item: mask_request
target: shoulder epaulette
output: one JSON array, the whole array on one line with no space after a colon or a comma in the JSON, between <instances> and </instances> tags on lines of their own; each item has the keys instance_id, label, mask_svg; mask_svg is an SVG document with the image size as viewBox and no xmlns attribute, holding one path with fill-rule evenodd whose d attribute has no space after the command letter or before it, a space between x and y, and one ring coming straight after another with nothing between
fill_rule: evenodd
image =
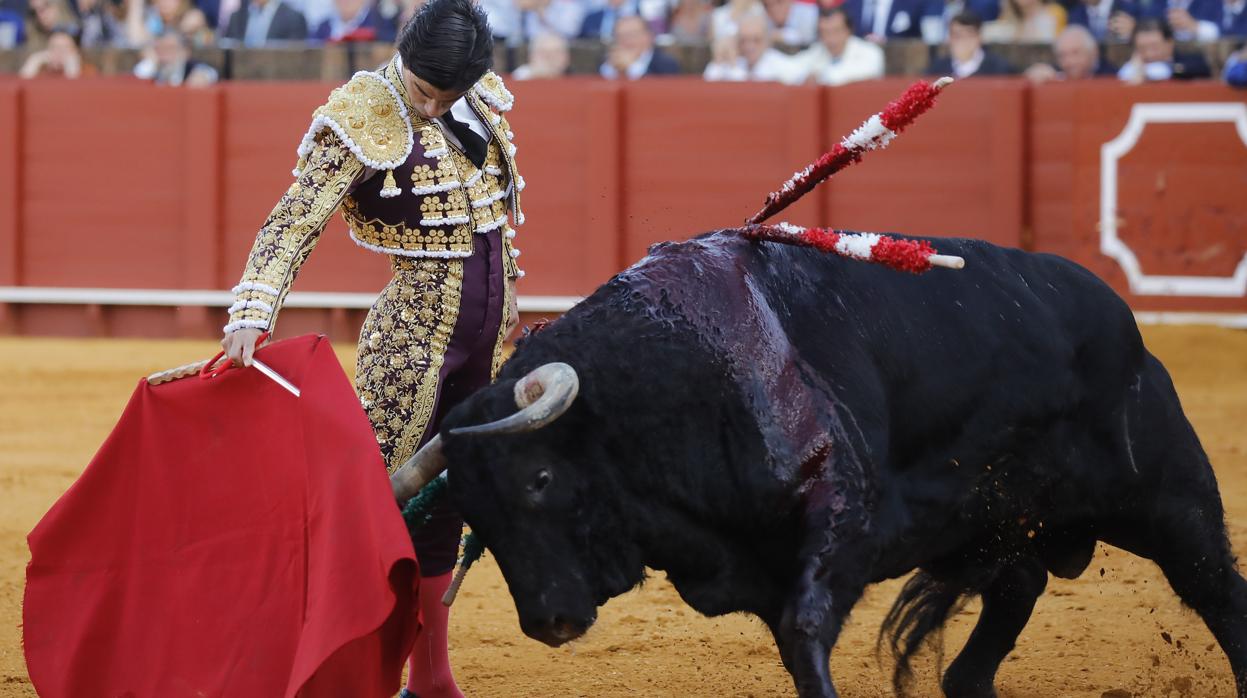
<instances>
[{"instance_id":1,"label":"shoulder epaulette","mask_svg":"<svg viewBox=\"0 0 1247 698\"><path fill-rule=\"evenodd\" d=\"M473 91L489 106L498 112L505 112L511 110L514 105L514 96L506 87L500 76L490 70L472 87Z\"/></svg>"},{"instance_id":2,"label":"shoulder epaulette","mask_svg":"<svg viewBox=\"0 0 1247 698\"><path fill-rule=\"evenodd\" d=\"M344 85L334 90L325 104L315 110L312 122L298 149L300 167L313 146L317 135L327 128L333 130L351 152L366 166L376 170L391 170L403 164L410 155L414 141L412 129L404 103L388 80L379 74L367 71L359 71Z\"/></svg>"}]
</instances>

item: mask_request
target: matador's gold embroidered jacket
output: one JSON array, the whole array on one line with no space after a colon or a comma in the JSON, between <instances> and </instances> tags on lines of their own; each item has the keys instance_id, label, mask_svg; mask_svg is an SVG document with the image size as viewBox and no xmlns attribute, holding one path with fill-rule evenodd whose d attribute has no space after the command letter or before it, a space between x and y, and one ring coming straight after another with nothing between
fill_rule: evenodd
<instances>
[{"instance_id":1,"label":"matador's gold embroidered jacket","mask_svg":"<svg viewBox=\"0 0 1247 698\"><path fill-rule=\"evenodd\" d=\"M485 165L478 169L444 134L438 124L417 115L409 103L402 77L402 65L398 55L377 72L362 71L331 93L327 103L314 112L312 124L299 147L295 181L270 214L257 237L235 295L226 332L241 328L271 329L298 270L309 255L333 212L340 208L355 242L368 249L399 257L449 259L471 256L473 249L472 234L503 230L505 272L511 280L524 274L516 264L511 219L517 227L524 222L519 198L525 182L516 169L513 135L504 115L515 101L498 76L489 72L465 95L468 104L490 133Z\"/></svg>"}]
</instances>

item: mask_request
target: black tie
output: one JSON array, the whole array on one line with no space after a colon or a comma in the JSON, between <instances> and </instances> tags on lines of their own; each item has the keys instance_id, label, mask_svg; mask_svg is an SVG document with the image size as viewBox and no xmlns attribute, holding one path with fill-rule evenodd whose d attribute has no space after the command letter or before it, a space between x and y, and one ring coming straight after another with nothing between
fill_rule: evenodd
<instances>
[{"instance_id":1,"label":"black tie","mask_svg":"<svg viewBox=\"0 0 1247 698\"><path fill-rule=\"evenodd\" d=\"M487 150L487 142L476 133L466 124L455 119L449 110L441 118L446 125L462 144L464 152L477 168L481 168L485 161Z\"/></svg>"}]
</instances>

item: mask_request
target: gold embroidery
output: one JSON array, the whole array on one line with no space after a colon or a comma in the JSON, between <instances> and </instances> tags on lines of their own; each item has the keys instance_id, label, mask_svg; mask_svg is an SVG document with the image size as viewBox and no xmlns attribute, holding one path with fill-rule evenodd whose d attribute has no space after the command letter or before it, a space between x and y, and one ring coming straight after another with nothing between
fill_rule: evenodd
<instances>
[{"instance_id":1,"label":"gold embroidery","mask_svg":"<svg viewBox=\"0 0 1247 698\"><path fill-rule=\"evenodd\" d=\"M453 217L459 217L466 216L468 212L468 205L467 200L461 188L447 193L446 198L446 205L447 215Z\"/></svg>"},{"instance_id":2,"label":"gold embroidery","mask_svg":"<svg viewBox=\"0 0 1247 698\"><path fill-rule=\"evenodd\" d=\"M513 106L513 97L507 89L500 76L491 71L487 71L477 82L477 87L489 93L497 103L501 112L509 111Z\"/></svg>"},{"instance_id":3,"label":"gold embroidery","mask_svg":"<svg viewBox=\"0 0 1247 698\"><path fill-rule=\"evenodd\" d=\"M463 278L462 260L428 260L392 258L394 277L382 292L368 314L362 330L357 361L357 393L373 425L388 468L392 470L414 453L433 417L439 390L439 376L458 316ZM412 298L420 297L421 306L412 307Z\"/></svg>"},{"instance_id":4,"label":"gold embroidery","mask_svg":"<svg viewBox=\"0 0 1247 698\"><path fill-rule=\"evenodd\" d=\"M271 313L262 307L252 305L231 314L230 322L244 321L263 322L270 329L297 273L316 244L323 229L329 218L342 201L350 185L363 170L363 166L344 146L336 134L328 131L321 134L308 156L306 167L273 209L257 236L242 277L243 286L266 286L278 291L277 298L263 289L249 288L237 294L237 300L258 302L274 308Z\"/></svg>"},{"instance_id":5,"label":"gold embroidery","mask_svg":"<svg viewBox=\"0 0 1247 698\"><path fill-rule=\"evenodd\" d=\"M389 81L402 100L414 124L429 124L430 122L417 115L411 102L399 66L399 58L397 53L379 73Z\"/></svg>"},{"instance_id":6,"label":"gold embroidery","mask_svg":"<svg viewBox=\"0 0 1247 698\"><path fill-rule=\"evenodd\" d=\"M374 73L362 72L357 74L345 85L331 92L328 102L314 111L314 116L334 123L349 140L344 144L373 167L396 167L406 160L412 149L412 136L409 125L403 118L393 92L387 87L385 78Z\"/></svg>"},{"instance_id":7,"label":"gold embroidery","mask_svg":"<svg viewBox=\"0 0 1247 698\"><path fill-rule=\"evenodd\" d=\"M503 252L503 268L506 278L511 279L515 279L519 277L519 268L516 260L510 255L513 248L512 240L508 235L512 230L510 226L504 225L502 228Z\"/></svg>"},{"instance_id":8,"label":"gold embroidery","mask_svg":"<svg viewBox=\"0 0 1247 698\"><path fill-rule=\"evenodd\" d=\"M411 177L412 183L416 189L427 187L447 187L459 181L454 164L450 158L444 157L438 159L438 163L436 169L426 164L417 165L413 169Z\"/></svg>"},{"instance_id":9,"label":"gold embroidery","mask_svg":"<svg viewBox=\"0 0 1247 698\"><path fill-rule=\"evenodd\" d=\"M520 201L520 192L518 184L520 180L515 159L511 154L512 144L509 136L510 127L505 118L495 112L477 94L469 94L468 99L469 104L490 130L493 136L491 144L498 144L498 153L489 153L494 159L492 163L488 162L485 164L501 168L506 175L508 181L514 185L509 198L513 213L519 223L523 216ZM496 76L492 77L501 85L501 79ZM481 84L489 82L483 77ZM493 121L494 117L498 118L498 124Z\"/></svg>"},{"instance_id":10,"label":"gold embroidery","mask_svg":"<svg viewBox=\"0 0 1247 698\"><path fill-rule=\"evenodd\" d=\"M510 124L507 119L493 111L480 96L470 91L467 97L468 104L492 135L487 149L485 167L502 171L503 177L478 171L474 164L458 149L449 145L439 127L431 121L417 115L411 104L395 56L379 74L390 82L407 107L413 128L420 134L421 146L427 149L446 147L448 155L438 158L436 169L427 165L416 166L412 174L412 185L417 188L444 185L452 181L459 182L461 186L441 194L442 212L447 217L470 217L469 232L506 218L508 204L514 208L512 212L517 218L521 215L517 168L511 154ZM426 250L428 242L441 239L436 235L404 230L399 226L389 226L393 232L391 239L399 239L398 248L414 251ZM503 235L503 266L506 277L511 280L518 276L518 267L511 255L512 241L504 236L512 229L505 221L501 228ZM508 97L500 77L488 72L479 82L482 87L501 99ZM473 208L469 202L482 200L498 193L508 182L512 187L510 194L487 207ZM352 228L361 240L376 234L368 226L386 226L379 221L361 222L358 227L352 221ZM471 253L471 242L469 238L460 249L456 241L450 242L450 249ZM477 181L470 187L463 186L475 177ZM454 235L461 230L456 226Z\"/></svg>"},{"instance_id":11,"label":"gold embroidery","mask_svg":"<svg viewBox=\"0 0 1247 698\"><path fill-rule=\"evenodd\" d=\"M353 197L347 197L342 205L343 216L356 239L368 245L396 252L439 253L447 252L468 255L472 252L471 227L465 224L457 224L453 226L419 228L413 229L400 224L392 225L375 218L368 219L364 217Z\"/></svg>"},{"instance_id":12,"label":"gold embroidery","mask_svg":"<svg viewBox=\"0 0 1247 698\"><path fill-rule=\"evenodd\" d=\"M430 124L420 130L420 143L426 152L430 150L439 150L446 147L446 142L439 128Z\"/></svg>"},{"instance_id":13,"label":"gold embroidery","mask_svg":"<svg viewBox=\"0 0 1247 698\"><path fill-rule=\"evenodd\" d=\"M491 381L495 380L505 360L504 347L508 334L508 314L511 307L513 294L513 284L509 281L504 281L503 305L502 320L493 351L491 370ZM505 243L499 253L503 255L504 269L509 258L509 248Z\"/></svg>"}]
</instances>

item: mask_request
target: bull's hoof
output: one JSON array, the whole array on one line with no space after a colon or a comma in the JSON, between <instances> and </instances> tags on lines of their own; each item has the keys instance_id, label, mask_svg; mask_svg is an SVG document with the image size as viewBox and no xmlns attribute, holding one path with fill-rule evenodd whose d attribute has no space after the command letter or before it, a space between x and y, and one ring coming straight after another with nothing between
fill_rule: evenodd
<instances>
[{"instance_id":1,"label":"bull's hoof","mask_svg":"<svg viewBox=\"0 0 1247 698\"><path fill-rule=\"evenodd\" d=\"M992 682L992 677L987 678L960 676L956 674L951 669L945 675L941 683L941 687L946 698L998 698Z\"/></svg>"}]
</instances>

